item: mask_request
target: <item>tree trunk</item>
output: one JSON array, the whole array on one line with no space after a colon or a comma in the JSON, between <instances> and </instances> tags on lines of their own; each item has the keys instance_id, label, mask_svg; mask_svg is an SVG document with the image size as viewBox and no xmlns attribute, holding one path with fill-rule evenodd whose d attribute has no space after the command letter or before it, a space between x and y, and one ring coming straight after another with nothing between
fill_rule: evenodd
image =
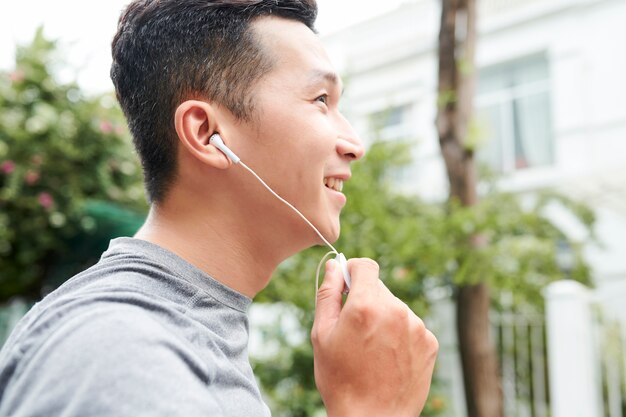
<instances>
[{"instance_id":1,"label":"tree trunk","mask_svg":"<svg viewBox=\"0 0 626 417\"><path fill-rule=\"evenodd\" d=\"M480 284L463 286L457 292L457 331L462 364L468 417L503 417L502 400L502 395L496 354L493 342L489 335L490 331L489 312L490 301L488 285L481 283Z\"/></svg>"},{"instance_id":2,"label":"tree trunk","mask_svg":"<svg viewBox=\"0 0 626 417\"><path fill-rule=\"evenodd\" d=\"M436 122L442 154L450 184L450 200L458 200L463 206L472 206L478 202L476 187L477 179L473 151L464 145L472 115L475 84L474 55L476 40L476 0L442 0L441 26L439 36L438 113ZM489 310L490 302L488 286L484 283L460 286L457 293L457 329L465 389L468 417L503 417L503 410L501 384L495 347L490 336Z\"/></svg>"}]
</instances>

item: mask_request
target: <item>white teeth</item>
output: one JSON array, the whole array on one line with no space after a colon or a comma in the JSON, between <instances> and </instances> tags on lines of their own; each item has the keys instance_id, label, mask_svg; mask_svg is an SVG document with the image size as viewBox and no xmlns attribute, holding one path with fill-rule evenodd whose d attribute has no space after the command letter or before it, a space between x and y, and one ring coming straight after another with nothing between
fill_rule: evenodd
<instances>
[{"instance_id":1,"label":"white teeth","mask_svg":"<svg viewBox=\"0 0 626 417\"><path fill-rule=\"evenodd\" d=\"M341 192L343 188L343 180L335 178L331 178L327 177L328 178L324 178L324 185L327 187L339 192Z\"/></svg>"}]
</instances>

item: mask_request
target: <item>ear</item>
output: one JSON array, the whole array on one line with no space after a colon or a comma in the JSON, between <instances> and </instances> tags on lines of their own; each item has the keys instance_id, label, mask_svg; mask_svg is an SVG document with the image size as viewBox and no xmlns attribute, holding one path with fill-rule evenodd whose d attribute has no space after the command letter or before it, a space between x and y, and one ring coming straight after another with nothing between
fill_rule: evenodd
<instances>
[{"instance_id":1,"label":"ear","mask_svg":"<svg viewBox=\"0 0 626 417\"><path fill-rule=\"evenodd\" d=\"M232 162L227 156L214 146L209 143L210 136L218 130L217 122L213 106L209 103L197 100L187 100L179 105L176 110L174 119L176 132L181 143L189 153L200 161L215 168L222 169L228 169L232 164Z\"/></svg>"}]
</instances>

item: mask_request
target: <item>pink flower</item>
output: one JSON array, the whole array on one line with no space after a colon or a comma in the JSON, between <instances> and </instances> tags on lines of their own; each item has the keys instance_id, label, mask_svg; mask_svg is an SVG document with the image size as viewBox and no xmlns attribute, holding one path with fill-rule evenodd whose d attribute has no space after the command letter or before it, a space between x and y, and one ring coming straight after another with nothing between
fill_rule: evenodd
<instances>
[{"instance_id":1,"label":"pink flower","mask_svg":"<svg viewBox=\"0 0 626 417\"><path fill-rule=\"evenodd\" d=\"M11 160L7 160L0 165L0 169L4 174L8 174L12 173L15 169L16 168L16 164Z\"/></svg>"},{"instance_id":2,"label":"pink flower","mask_svg":"<svg viewBox=\"0 0 626 417\"><path fill-rule=\"evenodd\" d=\"M489 237L486 234L482 233L481 234L477 234L472 236L471 239L472 244L474 247L479 249L487 247L489 245L490 241Z\"/></svg>"},{"instance_id":3,"label":"pink flower","mask_svg":"<svg viewBox=\"0 0 626 417\"><path fill-rule=\"evenodd\" d=\"M107 134L112 132L113 130L113 125L108 121L101 121L100 124L100 128L101 132Z\"/></svg>"},{"instance_id":4,"label":"pink flower","mask_svg":"<svg viewBox=\"0 0 626 417\"><path fill-rule=\"evenodd\" d=\"M394 268L393 272L395 277L400 280L406 279L409 274L409 270L407 268L401 267L396 267L398 268Z\"/></svg>"},{"instance_id":5,"label":"pink flower","mask_svg":"<svg viewBox=\"0 0 626 417\"><path fill-rule=\"evenodd\" d=\"M40 174L39 173L35 171L30 170L26 173L25 177L25 181L28 185L32 185L36 183L39 179L40 178Z\"/></svg>"},{"instance_id":6,"label":"pink flower","mask_svg":"<svg viewBox=\"0 0 626 417\"><path fill-rule=\"evenodd\" d=\"M22 81L25 77L25 76L24 72L20 70L16 70L16 71L10 73L9 75L9 79L14 83Z\"/></svg>"},{"instance_id":7,"label":"pink flower","mask_svg":"<svg viewBox=\"0 0 626 417\"><path fill-rule=\"evenodd\" d=\"M54 203L54 199L53 198L50 194L46 192L43 192L39 194L38 199L39 204L45 209L48 209L52 207Z\"/></svg>"}]
</instances>

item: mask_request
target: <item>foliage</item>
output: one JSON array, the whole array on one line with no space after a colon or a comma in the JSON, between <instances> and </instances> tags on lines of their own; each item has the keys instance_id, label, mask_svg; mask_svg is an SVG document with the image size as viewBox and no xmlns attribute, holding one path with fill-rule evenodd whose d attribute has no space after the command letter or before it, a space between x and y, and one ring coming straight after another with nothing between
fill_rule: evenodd
<instances>
[{"instance_id":1,"label":"foliage","mask_svg":"<svg viewBox=\"0 0 626 417\"><path fill-rule=\"evenodd\" d=\"M46 40L40 27L30 45L18 47L14 71L0 74L0 302L18 294L37 299L56 265L67 262L79 262L75 253L69 251L70 242L97 233L99 226L98 217L86 212L86 203L95 200L106 200L127 208L141 211L145 209L140 169L131 149L121 112L114 106L115 100L110 94L94 98L85 97L75 83L60 83L55 77L52 69L58 62L56 42Z\"/></svg>"},{"instance_id":2,"label":"foliage","mask_svg":"<svg viewBox=\"0 0 626 417\"><path fill-rule=\"evenodd\" d=\"M419 315L427 318L429 297L441 289L453 292L460 285L481 280L489 282L494 291L494 304L497 308L500 292L505 291L513 295L515 305L542 309L541 289L549 282L563 277L556 261L557 243L568 240L566 236L544 216L545 207L555 202L568 208L589 229L593 222L593 215L586 207L557 194L544 193L533 199L501 192L492 187L476 207L467 208L455 203L426 203L414 196L402 195L393 191L392 180L394 172L409 162L410 144L378 142L371 146L364 160L353 166L353 179L344 186L349 203L342 216L342 233L335 246L349 257L369 257L377 260L381 269L381 278L390 289ZM255 370L277 416L314 416L323 412L321 401L315 390L312 368L312 352L307 332L312 326L314 306L314 275L317 264L327 249L316 247L291 258L280 267L268 288L258 296L257 302L286 303L295 306L285 311L300 322L302 337L294 342L286 339L279 325L268 339L278 338L284 342L270 359L255 361ZM571 276L588 284L590 271L582 258L580 243L570 242L575 251L577 261ZM445 401L438 392L437 380L434 384L424 416L437 415L445 406Z\"/></svg>"}]
</instances>

